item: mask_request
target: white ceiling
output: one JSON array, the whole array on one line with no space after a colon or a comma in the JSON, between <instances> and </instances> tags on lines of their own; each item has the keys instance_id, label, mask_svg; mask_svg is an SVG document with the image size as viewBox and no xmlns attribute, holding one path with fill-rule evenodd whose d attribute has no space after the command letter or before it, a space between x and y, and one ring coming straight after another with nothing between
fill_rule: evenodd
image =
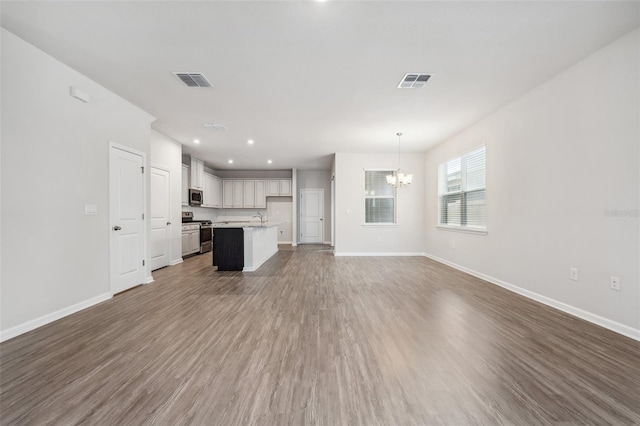
<instances>
[{"instance_id":1,"label":"white ceiling","mask_svg":"<svg viewBox=\"0 0 640 426\"><path fill-rule=\"evenodd\" d=\"M2 26L157 117L153 128L184 144L186 152L194 154L216 169L328 169L334 152L396 152L396 132L403 131L403 151L420 152L454 134L610 42L640 25L640 2L517 1L507 2L292 1L176 2L161 1L99 2L73 1L21 2L1 1ZM212 88L187 88L171 73L175 71L202 71L213 84ZM424 89L410 90L395 88L406 72L427 72L435 75ZM222 133L203 128L202 123L221 123L228 129ZM195 137L203 141L198 147L192 144ZM252 147L246 143L248 137L256 141ZM233 167L227 164L228 157L235 160Z\"/></svg>"}]
</instances>

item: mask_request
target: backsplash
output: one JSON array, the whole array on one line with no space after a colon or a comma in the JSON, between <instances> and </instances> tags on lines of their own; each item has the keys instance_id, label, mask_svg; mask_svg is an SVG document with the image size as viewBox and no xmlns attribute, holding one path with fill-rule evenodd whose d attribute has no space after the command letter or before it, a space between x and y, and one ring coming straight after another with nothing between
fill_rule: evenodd
<instances>
[{"instance_id":1,"label":"backsplash","mask_svg":"<svg viewBox=\"0 0 640 426\"><path fill-rule=\"evenodd\" d=\"M194 213L194 219L199 220L210 220L214 222L227 221L241 221L245 222L250 221L260 221L259 217L253 217L258 215L258 211L267 218L267 208L255 209L216 209L187 206L183 206L181 211L189 211Z\"/></svg>"}]
</instances>

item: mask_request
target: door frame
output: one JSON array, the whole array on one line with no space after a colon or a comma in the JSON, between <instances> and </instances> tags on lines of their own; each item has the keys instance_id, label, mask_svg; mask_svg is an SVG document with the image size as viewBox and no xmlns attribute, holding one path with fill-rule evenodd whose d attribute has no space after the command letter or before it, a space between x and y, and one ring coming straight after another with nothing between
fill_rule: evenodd
<instances>
[{"instance_id":1,"label":"door frame","mask_svg":"<svg viewBox=\"0 0 640 426\"><path fill-rule=\"evenodd\" d=\"M146 153L113 141L109 141L108 156L108 168L109 204L109 212L107 228L109 239L109 291L112 296L115 294L113 290L113 278L111 274L113 260L111 255L112 253L112 241L110 233L111 225L113 218L111 214L111 184L112 180L111 171L111 154L113 149L117 149L128 152L132 154L140 156L145 169L145 173L141 174L143 181L143 213L144 217L142 233L143 256L145 263L143 269L144 275L143 284L154 282L149 270L148 251L148 231L149 226L148 215L148 170L147 155Z\"/></svg>"},{"instance_id":2,"label":"door frame","mask_svg":"<svg viewBox=\"0 0 640 426\"><path fill-rule=\"evenodd\" d=\"M330 235L330 243L331 247L335 247L335 175L332 175L330 183L330 191L331 189L330 198L331 199L330 214L331 221L330 228L331 226Z\"/></svg>"},{"instance_id":3,"label":"door frame","mask_svg":"<svg viewBox=\"0 0 640 426\"><path fill-rule=\"evenodd\" d=\"M325 202L324 197L324 188L301 188L300 191L300 200L304 192L311 191L319 191L321 194L320 201L321 199L322 208L320 213L321 215L321 233L320 237L321 241L318 243L312 242L314 243L303 242L299 234L298 237L300 240L300 244L324 244L325 242L324 233L325 229L324 222L324 211L325 205L324 207ZM300 220L300 227L303 223L302 218L303 211L302 213L303 204L304 203L300 202L300 210L299 208L300 214L299 216Z\"/></svg>"},{"instance_id":4,"label":"door frame","mask_svg":"<svg viewBox=\"0 0 640 426\"><path fill-rule=\"evenodd\" d=\"M168 227L168 255L169 257L167 266L171 266L172 258L173 260L172 243L172 234L173 226L172 215L173 211L172 206L172 199L171 182L172 184L171 170L165 167L153 164L151 164L149 168L149 173L151 173L151 169L158 169L167 172L168 176L168 200L169 222L171 223ZM151 226L150 215L149 217L149 231ZM150 276L152 273L150 270L149 272ZM148 190L151 190L150 186ZM149 258L149 263L151 261ZM149 214L151 213L149 210ZM150 180L150 174L149 177Z\"/></svg>"}]
</instances>

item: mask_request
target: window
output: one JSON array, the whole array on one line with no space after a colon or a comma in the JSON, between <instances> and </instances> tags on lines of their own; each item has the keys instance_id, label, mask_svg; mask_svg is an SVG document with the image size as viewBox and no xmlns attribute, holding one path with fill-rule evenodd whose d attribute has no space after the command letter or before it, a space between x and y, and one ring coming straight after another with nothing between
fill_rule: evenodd
<instances>
[{"instance_id":1,"label":"window","mask_svg":"<svg viewBox=\"0 0 640 426\"><path fill-rule=\"evenodd\" d=\"M479 232L486 232L486 152L484 144L483 146L442 164L439 167L439 226L449 228Z\"/></svg>"},{"instance_id":2,"label":"window","mask_svg":"<svg viewBox=\"0 0 640 426\"><path fill-rule=\"evenodd\" d=\"M395 224L395 189L387 184L386 179L387 175L395 173L395 170L365 170L365 224Z\"/></svg>"}]
</instances>

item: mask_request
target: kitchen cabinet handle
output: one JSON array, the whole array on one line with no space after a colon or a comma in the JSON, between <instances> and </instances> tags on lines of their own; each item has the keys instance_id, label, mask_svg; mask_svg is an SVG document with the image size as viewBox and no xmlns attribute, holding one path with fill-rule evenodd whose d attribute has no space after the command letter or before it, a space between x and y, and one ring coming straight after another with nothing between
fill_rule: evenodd
<instances>
[{"instance_id":1,"label":"kitchen cabinet handle","mask_svg":"<svg viewBox=\"0 0 640 426\"><path fill-rule=\"evenodd\" d=\"M116 225L116 226L113 227L114 232L115 231L118 231L122 229L121 227Z\"/></svg>"},{"instance_id":2,"label":"kitchen cabinet handle","mask_svg":"<svg viewBox=\"0 0 640 426\"><path fill-rule=\"evenodd\" d=\"M170 225L171 225L171 222L168 222L165 224Z\"/></svg>"}]
</instances>

